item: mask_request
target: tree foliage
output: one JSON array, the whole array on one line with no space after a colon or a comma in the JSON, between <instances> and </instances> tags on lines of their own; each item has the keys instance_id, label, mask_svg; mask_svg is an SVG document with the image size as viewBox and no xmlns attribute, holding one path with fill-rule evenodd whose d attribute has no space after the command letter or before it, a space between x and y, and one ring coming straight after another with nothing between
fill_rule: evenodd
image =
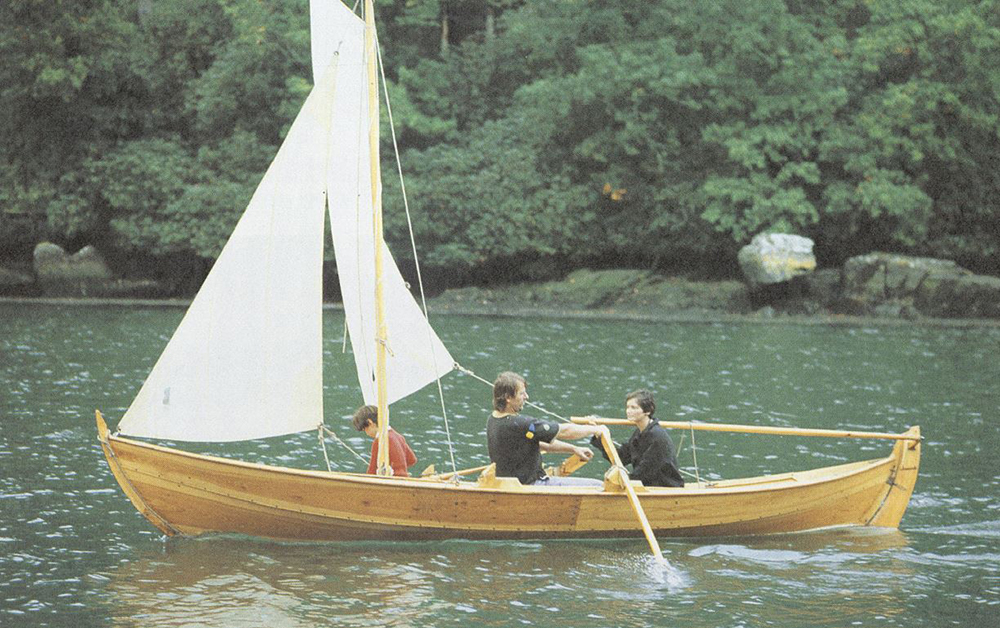
<instances>
[{"instance_id":1,"label":"tree foliage","mask_svg":"<svg viewBox=\"0 0 1000 628\"><path fill-rule=\"evenodd\" d=\"M377 8L394 123L422 262L451 278L528 276L543 266L566 268L585 264L731 268L737 249L760 231L786 231L811 236L822 262L838 263L848 256L876 249L951 257L980 270L1000 272L1000 176L996 167L1000 103L1000 12L997 0L768 0L689 3L679 0L384 0ZM0 243L11 251L44 237L70 242L96 241L127 255L215 257L310 88L307 1L193 0L141 4L122 0L9 0L0 11ZM412 258L387 121L383 124L388 238L401 261Z\"/></svg>"}]
</instances>

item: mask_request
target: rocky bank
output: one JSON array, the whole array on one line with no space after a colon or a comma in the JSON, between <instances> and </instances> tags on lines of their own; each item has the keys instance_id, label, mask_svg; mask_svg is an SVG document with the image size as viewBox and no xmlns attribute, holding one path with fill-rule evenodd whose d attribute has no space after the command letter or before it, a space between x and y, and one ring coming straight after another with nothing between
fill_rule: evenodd
<instances>
[{"instance_id":1,"label":"rocky bank","mask_svg":"<svg viewBox=\"0 0 1000 628\"><path fill-rule=\"evenodd\" d=\"M828 319L858 316L900 320L974 319L1000 322L1000 278L974 274L951 261L883 253L873 253L849 259L842 268L813 269L803 262L795 264L789 280L766 284L751 280L697 281L637 269L578 270L558 281L524 284L450 289L428 301L432 312L499 315L535 315L702 320L732 317L766 319L786 317ZM36 247L32 269L0 267L0 298L57 298L76 301L100 299L129 304L174 297L155 281L115 278L97 251L88 246L71 256L54 244L43 243Z\"/></svg>"},{"instance_id":2,"label":"rocky bank","mask_svg":"<svg viewBox=\"0 0 1000 628\"><path fill-rule=\"evenodd\" d=\"M676 318L693 319L732 316L764 318L785 317L836 317L857 316L905 320L930 319L1000 319L1000 278L976 275L950 261L875 253L850 259L842 268L823 269L776 284L758 285L741 281L693 281L642 270L577 270L560 281L507 286L471 287L450 290L431 300L430 308L442 312L520 315L533 313L648 318Z\"/></svg>"}]
</instances>

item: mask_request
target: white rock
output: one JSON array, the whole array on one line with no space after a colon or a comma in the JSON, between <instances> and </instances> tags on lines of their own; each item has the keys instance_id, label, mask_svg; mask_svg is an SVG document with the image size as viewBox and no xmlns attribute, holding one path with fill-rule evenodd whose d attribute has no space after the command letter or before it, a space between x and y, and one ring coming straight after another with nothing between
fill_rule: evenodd
<instances>
[{"instance_id":1,"label":"white rock","mask_svg":"<svg viewBox=\"0 0 1000 628\"><path fill-rule=\"evenodd\" d=\"M738 252L738 262L748 282L752 285L765 285L788 281L794 277L812 272L816 267L816 261L813 252L814 243L811 239L797 235L768 233L755 236L751 242Z\"/></svg>"}]
</instances>

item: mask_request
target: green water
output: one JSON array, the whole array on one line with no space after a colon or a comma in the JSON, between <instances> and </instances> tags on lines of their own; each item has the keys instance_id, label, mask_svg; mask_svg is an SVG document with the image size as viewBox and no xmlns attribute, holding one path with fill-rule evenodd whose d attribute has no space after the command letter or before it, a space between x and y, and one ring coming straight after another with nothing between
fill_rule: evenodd
<instances>
[{"instance_id":1,"label":"green water","mask_svg":"<svg viewBox=\"0 0 1000 628\"><path fill-rule=\"evenodd\" d=\"M280 544L250 539L166 539L138 515L117 487L96 444L93 411L100 407L114 426L183 314L179 310L52 307L0 304L0 626L463 626L1000 626L1000 471L995 452L1000 442L1000 329L883 326L836 327L771 324L668 324L443 317L434 322L458 362L491 380L498 370L515 369L527 375L531 399L560 414L623 415L624 393L642 386L655 390L660 418L887 431L920 424L926 438L917 490L898 532L843 529L774 537L660 541L671 568L657 569L642 541ZM887 443L697 433L698 473L713 478L801 469L884 455ZM459 468L486 462L483 432L490 388L462 374L451 374L443 381L453 450ZM420 457L417 467L450 468L449 442L436 391L432 387L393 407L393 421ZM326 421L358 452L371 442L351 430L347 418L360 400L341 347L343 319L338 312L326 312ZM314 434L235 445L199 445L189 449L311 469L325 466ZM334 469L358 471L362 463L333 441L328 447ZM694 472L690 435L674 434L683 467ZM599 478L603 464L591 463L579 473Z\"/></svg>"}]
</instances>

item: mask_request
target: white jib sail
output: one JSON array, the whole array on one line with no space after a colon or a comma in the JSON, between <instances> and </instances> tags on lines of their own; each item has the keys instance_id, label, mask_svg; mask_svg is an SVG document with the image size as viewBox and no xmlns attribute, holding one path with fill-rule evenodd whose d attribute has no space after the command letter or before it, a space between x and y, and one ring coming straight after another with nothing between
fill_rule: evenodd
<instances>
[{"instance_id":1,"label":"white jib sail","mask_svg":"<svg viewBox=\"0 0 1000 628\"><path fill-rule=\"evenodd\" d=\"M368 131L371 120L368 109L363 21L338 0L313 0L312 5L313 71L328 64L329 56L339 54L338 89L335 96L331 143L334 148L328 171L330 217L338 273L350 339L365 403L376 404L375 361L374 242ZM426 320L388 251L384 248L384 302L388 341L387 375L389 404L427 385L453 368L454 360Z\"/></svg>"},{"instance_id":2,"label":"white jib sail","mask_svg":"<svg viewBox=\"0 0 1000 628\"><path fill-rule=\"evenodd\" d=\"M331 57L330 67L308 97L237 226L182 321L118 427L124 434L185 441L234 441L286 434L318 428L322 421L322 264L325 182L329 156L330 124L336 77L336 57Z\"/></svg>"}]
</instances>

